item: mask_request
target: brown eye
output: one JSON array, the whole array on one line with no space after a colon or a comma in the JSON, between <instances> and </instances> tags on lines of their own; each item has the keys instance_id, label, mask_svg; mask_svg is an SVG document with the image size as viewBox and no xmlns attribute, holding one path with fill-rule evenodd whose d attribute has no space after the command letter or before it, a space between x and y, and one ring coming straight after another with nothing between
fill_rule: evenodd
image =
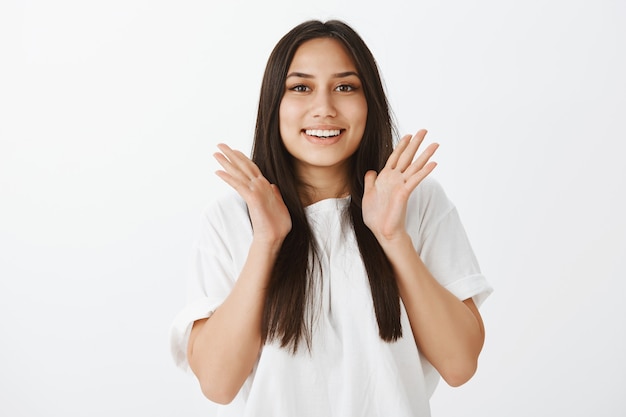
<instances>
[{"instance_id":1,"label":"brown eye","mask_svg":"<svg viewBox=\"0 0 626 417\"><path fill-rule=\"evenodd\" d=\"M306 92L310 90L309 87L308 87L304 85L296 85L290 88L289 89L289 90L297 92Z\"/></svg>"},{"instance_id":2,"label":"brown eye","mask_svg":"<svg viewBox=\"0 0 626 417\"><path fill-rule=\"evenodd\" d=\"M338 86L337 86L335 90L339 92L351 92L355 90L356 89L354 86L347 84L343 84Z\"/></svg>"}]
</instances>

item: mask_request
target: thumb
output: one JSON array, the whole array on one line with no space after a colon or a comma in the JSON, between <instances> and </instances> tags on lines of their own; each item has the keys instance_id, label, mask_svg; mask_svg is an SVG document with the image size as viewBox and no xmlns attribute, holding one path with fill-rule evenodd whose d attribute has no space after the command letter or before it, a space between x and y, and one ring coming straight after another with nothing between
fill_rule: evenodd
<instances>
[{"instance_id":1,"label":"thumb","mask_svg":"<svg viewBox=\"0 0 626 417\"><path fill-rule=\"evenodd\" d=\"M377 175L376 171L372 170L366 172L364 179L364 193L366 193L373 188L377 177Z\"/></svg>"},{"instance_id":2,"label":"thumb","mask_svg":"<svg viewBox=\"0 0 626 417\"><path fill-rule=\"evenodd\" d=\"M275 197L281 200L282 200L282 196L279 189L277 185L273 184L270 184L271 188L272 191Z\"/></svg>"}]
</instances>

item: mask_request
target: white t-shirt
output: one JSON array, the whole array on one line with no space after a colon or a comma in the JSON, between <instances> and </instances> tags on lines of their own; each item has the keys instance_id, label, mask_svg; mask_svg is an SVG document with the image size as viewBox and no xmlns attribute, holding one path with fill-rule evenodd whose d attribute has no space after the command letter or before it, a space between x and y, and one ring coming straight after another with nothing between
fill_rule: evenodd
<instances>
[{"instance_id":1,"label":"white t-shirt","mask_svg":"<svg viewBox=\"0 0 626 417\"><path fill-rule=\"evenodd\" d=\"M309 417L363 417L386 416L403 417L430 416L429 401L439 379L438 373L418 351L402 304L401 319L403 337L391 344L380 339L367 276L360 255L352 227L343 212L351 200L347 198L321 200L305 209L318 246L323 277L317 276L321 283L311 353L303 344L295 355L275 344L264 345L254 369L232 403L218 407L218 416ZM202 232L195 249L188 288L188 303L175 319L171 328L171 348L175 363L183 369L188 369L186 350L192 322L210 316L229 294L245 262L252 239L252 230L245 203L235 192L208 207L205 213ZM455 208L437 182L429 177L418 186L409 199L407 214L407 229L420 256L435 278L446 288L461 300L472 297L479 306L492 290L481 272Z\"/></svg>"}]
</instances>

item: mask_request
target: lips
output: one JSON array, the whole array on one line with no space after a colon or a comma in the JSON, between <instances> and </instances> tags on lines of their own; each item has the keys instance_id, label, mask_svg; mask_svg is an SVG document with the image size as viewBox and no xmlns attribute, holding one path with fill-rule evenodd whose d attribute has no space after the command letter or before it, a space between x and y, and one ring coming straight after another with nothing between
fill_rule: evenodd
<instances>
[{"instance_id":1,"label":"lips","mask_svg":"<svg viewBox=\"0 0 626 417\"><path fill-rule=\"evenodd\" d=\"M341 140L346 129L303 129L302 133L307 141L313 144L318 145L328 146L333 145Z\"/></svg>"},{"instance_id":2,"label":"lips","mask_svg":"<svg viewBox=\"0 0 626 417\"><path fill-rule=\"evenodd\" d=\"M341 130L339 129L327 129L329 130L323 129L325 130L319 129L308 129L304 132L310 136L314 136L322 138L326 138L338 136L341 132Z\"/></svg>"}]
</instances>

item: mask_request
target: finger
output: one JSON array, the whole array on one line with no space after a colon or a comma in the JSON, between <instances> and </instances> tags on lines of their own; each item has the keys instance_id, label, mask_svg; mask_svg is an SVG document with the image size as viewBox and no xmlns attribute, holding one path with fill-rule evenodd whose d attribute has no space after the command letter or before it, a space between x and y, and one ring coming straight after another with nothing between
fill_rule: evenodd
<instances>
[{"instance_id":1,"label":"finger","mask_svg":"<svg viewBox=\"0 0 626 417\"><path fill-rule=\"evenodd\" d=\"M428 162L440 145L436 143L431 143L418 157L404 172L405 175L411 176L423 168Z\"/></svg>"},{"instance_id":2,"label":"finger","mask_svg":"<svg viewBox=\"0 0 626 417\"><path fill-rule=\"evenodd\" d=\"M251 179L247 179L242 180L225 171L218 170L214 173L218 176L235 190L246 202L250 206L257 205L260 197L262 200L264 193L270 193L281 198L277 187L271 184L262 176Z\"/></svg>"},{"instance_id":3,"label":"finger","mask_svg":"<svg viewBox=\"0 0 626 417\"><path fill-rule=\"evenodd\" d=\"M364 193L366 193L371 190L374 186L375 181L377 177L377 175L376 171L371 170L366 172L364 179Z\"/></svg>"},{"instance_id":4,"label":"finger","mask_svg":"<svg viewBox=\"0 0 626 417\"><path fill-rule=\"evenodd\" d=\"M434 170L437 165L437 163L433 161L429 162L421 169L408 178L405 183L405 187L412 192L421 182L425 178Z\"/></svg>"},{"instance_id":5,"label":"finger","mask_svg":"<svg viewBox=\"0 0 626 417\"><path fill-rule=\"evenodd\" d=\"M226 156L218 152L213 155L219 164L223 167L224 171L220 171L228 174L229 176L236 180L240 182L248 182L252 179L249 174L241 170L238 166L233 164Z\"/></svg>"},{"instance_id":6,"label":"finger","mask_svg":"<svg viewBox=\"0 0 626 417\"><path fill-rule=\"evenodd\" d=\"M214 173L219 177L225 182L239 193L245 200L245 194L247 194L247 188L242 181L232 176L232 175L225 171L218 170Z\"/></svg>"},{"instance_id":7,"label":"finger","mask_svg":"<svg viewBox=\"0 0 626 417\"><path fill-rule=\"evenodd\" d=\"M232 153L235 152L226 145L222 146L218 145L219 148L234 157L230 159L224 154L217 152L213 155L216 160L224 169L216 171L216 174L223 180L237 191L243 197L248 190L253 188L254 179L263 178L262 176L256 177L251 177L250 173L242 170L240 164L236 163L236 156Z\"/></svg>"},{"instance_id":8,"label":"finger","mask_svg":"<svg viewBox=\"0 0 626 417\"><path fill-rule=\"evenodd\" d=\"M411 139L406 148L402 153L400 157L398 162L397 167L403 173L411 164L419 147L423 141L426 135L427 131L423 129L417 132Z\"/></svg>"},{"instance_id":9,"label":"finger","mask_svg":"<svg viewBox=\"0 0 626 417\"><path fill-rule=\"evenodd\" d=\"M232 166L236 167L246 174L249 178L253 178L262 175L257 165L241 152L237 150L234 150L227 145L222 143L216 145L228 159Z\"/></svg>"},{"instance_id":10,"label":"finger","mask_svg":"<svg viewBox=\"0 0 626 417\"><path fill-rule=\"evenodd\" d=\"M228 146L224 144L218 144L218 147L229 161L232 167L236 167L238 169L250 178L253 178L261 175L260 171L256 165L246 156L242 152L232 149Z\"/></svg>"},{"instance_id":11,"label":"finger","mask_svg":"<svg viewBox=\"0 0 626 417\"><path fill-rule=\"evenodd\" d=\"M283 201L281 193L277 185L273 184L270 184L270 186L275 198L280 201Z\"/></svg>"},{"instance_id":12,"label":"finger","mask_svg":"<svg viewBox=\"0 0 626 417\"><path fill-rule=\"evenodd\" d=\"M228 171L232 171L236 170L236 168L225 155L219 152L217 152L213 154L213 156L217 161L224 169Z\"/></svg>"},{"instance_id":13,"label":"finger","mask_svg":"<svg viewBox=\"0 0 626 417\"><path fill-rule=\"evenodd\" d=\"M401 138L396 147L392 152L387 161L385 166L386 168L395 169L399 159L404 150L408 145L412 135L406 135Z\"/></svg>"}]
</instances>

